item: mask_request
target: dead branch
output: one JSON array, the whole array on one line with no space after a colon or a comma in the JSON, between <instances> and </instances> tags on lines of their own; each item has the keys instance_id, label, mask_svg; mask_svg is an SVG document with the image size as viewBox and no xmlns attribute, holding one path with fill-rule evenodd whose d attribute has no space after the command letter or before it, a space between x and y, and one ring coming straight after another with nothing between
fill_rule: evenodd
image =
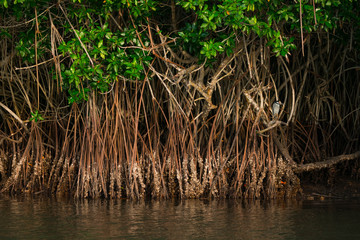
<instances>
[{"instance_id":1,"label":"dead branch","mask_svg":"<svg viewBox=\"0 0 360 240\"><path fill-rule=\"evenodd\" d=\"M329 158L323 161L319 162L304 164L299 164L296 168L295 166L294 171L298 173L310 171L319 170L324 168L328 168L338 163L345 161L351 160L355 160L360 158L360 151L357 151L357 152L350 154L345 154Z\"/></svg>"}]
</instances>

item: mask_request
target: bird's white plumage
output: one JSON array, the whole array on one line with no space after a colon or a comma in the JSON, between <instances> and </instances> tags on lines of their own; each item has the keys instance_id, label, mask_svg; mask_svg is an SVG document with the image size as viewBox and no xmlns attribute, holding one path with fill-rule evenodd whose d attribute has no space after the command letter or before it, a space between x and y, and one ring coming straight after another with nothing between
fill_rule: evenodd
<instances>
[{"instance_id":1,"label":"bird's white plumage","mask_svg":"<svg viewBox=\"0 0 360 240\"><path fill-rule=\"evenodd\" d=\"M275 101L272 106L272 111L273 117L277 117L280 111L280 110L282 103L279 101Z\"/></svg>"}]
</instances>

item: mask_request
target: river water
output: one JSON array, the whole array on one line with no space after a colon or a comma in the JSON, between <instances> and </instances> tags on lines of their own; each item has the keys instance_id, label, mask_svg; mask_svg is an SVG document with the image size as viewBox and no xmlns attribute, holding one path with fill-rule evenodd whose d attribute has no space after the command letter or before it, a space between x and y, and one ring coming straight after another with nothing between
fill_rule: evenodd
<instances>
[{"instance_id":1,"label":"river water","mask_svg":"<svg viewBox=\"0 0 360 240\"><path fill-rule=\"evenodd\" d=\"M138 202L126 200L84 200L80 201L52 199L42 197L34 198L13 198L0 196L0 239L143 239L318 239L360 239L360 199L329 201L253 201L217 200L208 201L202 200L167 201L142 201Z\"/></svg>"}]
</instances>

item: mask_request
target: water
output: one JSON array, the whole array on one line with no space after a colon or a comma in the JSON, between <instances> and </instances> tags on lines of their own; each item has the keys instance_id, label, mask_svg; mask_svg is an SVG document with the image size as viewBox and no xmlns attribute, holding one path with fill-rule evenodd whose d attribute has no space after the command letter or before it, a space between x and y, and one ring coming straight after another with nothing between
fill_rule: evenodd
<instances>
[{"instance_id":1,"label":"water","mask_svg":"<svg viewBox=\"0 0 360 240\"><path fill-rule=\"evenodd\" d=\"M138 202L122 200L115 201L97 200L81 201L59 200L44 198L12 198L0 196L0 239L143 239L360 239L360 200L334 201L300 201L244 202L231 200L205 201L199 200Z\"/></svg>"}]
</instances>

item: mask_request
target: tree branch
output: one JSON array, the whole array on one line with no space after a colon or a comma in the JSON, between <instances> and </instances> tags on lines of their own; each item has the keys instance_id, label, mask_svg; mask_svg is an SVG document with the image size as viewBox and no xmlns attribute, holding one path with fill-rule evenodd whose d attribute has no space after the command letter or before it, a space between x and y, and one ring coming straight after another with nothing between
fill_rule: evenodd
<instances>
[{"instance_id":1,"label":"tree branch","mask_svg":"<svg viewBox=\"0 0 360 240\"><path fill-rule=\"evenodd\" d=\"M349 160L354 160L360 158L360 151L358 151L356 152L351 154L335 156L323 161L319 162L305 164L301 164L294 168L294 172L295 172L299 173L308 171L319 170L324 168L328 168L338 163Z\"/></svg>"}]
</instances>

